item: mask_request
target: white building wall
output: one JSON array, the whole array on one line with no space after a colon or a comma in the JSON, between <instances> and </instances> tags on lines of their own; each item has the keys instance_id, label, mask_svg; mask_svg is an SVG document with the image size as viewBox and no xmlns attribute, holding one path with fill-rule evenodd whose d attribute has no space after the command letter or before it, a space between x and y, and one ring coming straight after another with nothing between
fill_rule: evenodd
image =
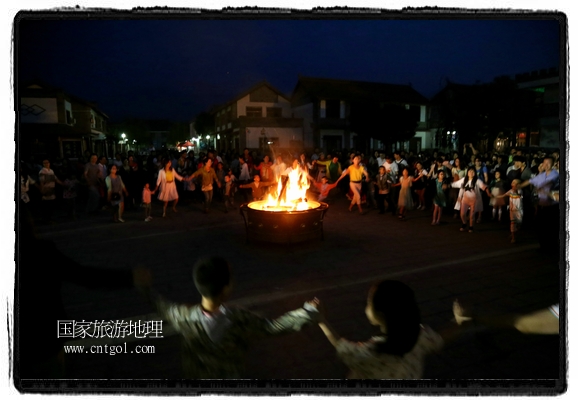
<instances>
[{"instance_id":1,"label":"white building wall","mask_svg":"<svg viewBox=\"0 0 578 400\"><path fill-rule=\"evenodd\" d=\"M57 98L21 98L20 113L20 122L25 123L58 123L58 115Z\"/></svg>"},{"instance_id":2,"label":"white building wall","mask_svg":"<svg viewBox=\"0 0 578 400\"><path fill-rule=\"evenodd\" d=\"M266 136L269 138L278 138L279 142L278 146L284 148L291 146L290 140L302 140L302 130L300 127L294 128L266 128ZM246 138L246 147L251 148L259 148L259 140L263 137L260 133L262 128L261 126L258 127L248 127Z\"/></svg>"},{"instance_id":3,"label":"white building wall","mask_svg":"<svg viewBox=\"0 0 578 400\"><path fill-rule=\"evenodd\" d=\"M237 116L246 116L246 107L262 107L262 116L266 118L266 111L267 107L277 107L282 109L282 118L291 118L292 111L291 106L289 101L279 96L278 98L279 102L250 102L250 94L237 101Z\"/></svg>"},{"instance_id":4,"label":"white building wall","mask_svg":"<svg viewBox=\"0 0 578 400\"><path fill-rule=\"evenodd\" d=\"M415 137L415 138L419 138L421 141L421 149L431 149L437 147L435 143L435 130L431 130L429 131L417 131Z\"/></svg>"}]
</instances>

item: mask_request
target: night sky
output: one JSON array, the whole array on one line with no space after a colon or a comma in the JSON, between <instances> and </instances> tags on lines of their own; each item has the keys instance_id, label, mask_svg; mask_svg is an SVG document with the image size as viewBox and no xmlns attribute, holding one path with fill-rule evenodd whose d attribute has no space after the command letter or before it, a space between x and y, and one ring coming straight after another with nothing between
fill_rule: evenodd
<instances>
[{"instance_id":1,"label":"night sky","mask_svg":"<svg viewBox=\"0 0 578 400\"><path fill-rule=\"evenodd\" d=\"M130 19L126 20L22 20L16 33L18 75L20 82L36 78L82 98L95 102L114 122L126 117L188 121L212 106L229 100L262 80L266 80L285 94L290 95L299 75L413 85L417 91L429 98L443 88L447 79L459 83L489 82L498 75L510 75L560 65L560 29L558 20L533 20L526 16L521 20L504 20L497 14L490 20L473 19L443 20L368 20L297 20L222 20L217 19L157 20ZM92 15L103 17L115 15L103 12Z\"/></svg>"}]
</instances>

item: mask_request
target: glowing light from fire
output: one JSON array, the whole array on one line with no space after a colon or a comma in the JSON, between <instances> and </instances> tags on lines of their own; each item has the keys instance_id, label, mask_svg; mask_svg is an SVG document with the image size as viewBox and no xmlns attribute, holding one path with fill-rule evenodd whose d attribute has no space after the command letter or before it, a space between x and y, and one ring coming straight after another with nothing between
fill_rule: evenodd
<instances>
[{"instance_id":1,"label":"glowing light from fire","mask_svg":"<svg viewBox=\"0 0 578 400\"><path fill-rule=\"evenodd\" d=\"M300 168L292 169L286 176L286 179L279 179L277 183L276 190L273 194L269 194L265 201L250 203L248 207L272 211L304 211L313 207L307 200L306 193L309 187L308 172Z\"/></svg>"}]
</instances>

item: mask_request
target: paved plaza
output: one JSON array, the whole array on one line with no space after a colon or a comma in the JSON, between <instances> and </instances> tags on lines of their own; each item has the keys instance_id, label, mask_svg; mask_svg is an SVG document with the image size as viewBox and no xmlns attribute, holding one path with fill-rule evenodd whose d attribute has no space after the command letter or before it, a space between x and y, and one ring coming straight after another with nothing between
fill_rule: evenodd
<instances>
[{"instance_id":1,"label":"paved plaza","mask_svg":"<svg viewBox=\"0 0 578 400\"><path fill-rule=\"evenodd\" d=\"M173 301L193 303L201 300L192 282L191 267L198 257L213 254L223 255L231 262L235 281L231 304L244 306L271 318L301 306L305 301L317 296L324 304L328 319L341 335L351 340L365 340L378 332L367 320L364 311L368 288L374 281L386 278L402 280L414 289L422 314L422 322L439 331L452 328L452 302L456 298L475 310L492 315L528 312L560 302L566 283L565 266L540 252L534 231L523 230L516 244L510 244L508 223L487 220L475 226L475 233L460 232L461 221L445 214L439 226L431 226L431 211L411 211L403 222L390 214L381 215L373 208L363 215L347 211L348 200L339 196L333 199L324 220L324 239L284 245L248 241L242 216L238 211L223 212L222 205L217 203L209 214L202 214L200 203L179 204L178 213L168 210L166 219L161 217L161 204L153 203L153 221L145 223L140 209L126 212L124 224L112 222L105 211L98 216L81 216L75 221L59 218L55 224L38 226L39 237L52 240L63 253L82 264L121 269L141 264L153 269L155 289ZM292 387L300 392L318 389L346 391L367 387L390 392L409 387L428 391L505 389L513 393L546 390L560 392L565 385L566 341L564 333L559 336L528 335L480 326L471 327L445 346L441 353L428 358L423 382L393 385L382 382L366 382L361 386L350 385L344 379L348 370L337 358L333 348L317 326L310 326L296 334L270 338L255 343L247 360L247 378L258 380L245 382L245 390L261 390ZM155 345L155 354L88 354L66 356L67 373L74 379L129 379L135 386L144 379L168 390L179 390L172 380L180 378L179 339L166 324L163 339L130 339L128 345ZM107 291L90 290L67 283L62 292L70 320L155 319L152 309L134 289ZM80 339L70 343L83 344Z\"/></svg>"}]
</instances>

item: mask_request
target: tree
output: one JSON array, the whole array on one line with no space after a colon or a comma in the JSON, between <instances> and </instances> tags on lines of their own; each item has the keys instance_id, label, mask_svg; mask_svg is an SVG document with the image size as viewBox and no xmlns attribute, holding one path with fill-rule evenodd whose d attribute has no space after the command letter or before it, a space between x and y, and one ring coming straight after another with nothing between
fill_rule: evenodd
<instances>
[{"instance_id":1,"label":"tree","mask_svg":"<svg viewBox=\"0 0 578 400\"><path fill-rule=\"evenodd\" d=\"M204 137L205 135L213 133L215 128L215 120L213 115L207 112L202 112L195 117L194 128L198 135Z\"/></svg>"},{"instance_id":2,"label":"tree","mask_svg":"<svg viewBox=\"0 0 578 400\"><path fill-rule=\"evenodd\" d=\"M418 124L419 112L416 117L414 110L407 110L405 105L379 103L374 101L360 101L352 104L351 109L350 119L352 131L356 132L362 139L367 140L371 138L390 144L407 141L414 137Z\"/></svg>"}]
</instances>

